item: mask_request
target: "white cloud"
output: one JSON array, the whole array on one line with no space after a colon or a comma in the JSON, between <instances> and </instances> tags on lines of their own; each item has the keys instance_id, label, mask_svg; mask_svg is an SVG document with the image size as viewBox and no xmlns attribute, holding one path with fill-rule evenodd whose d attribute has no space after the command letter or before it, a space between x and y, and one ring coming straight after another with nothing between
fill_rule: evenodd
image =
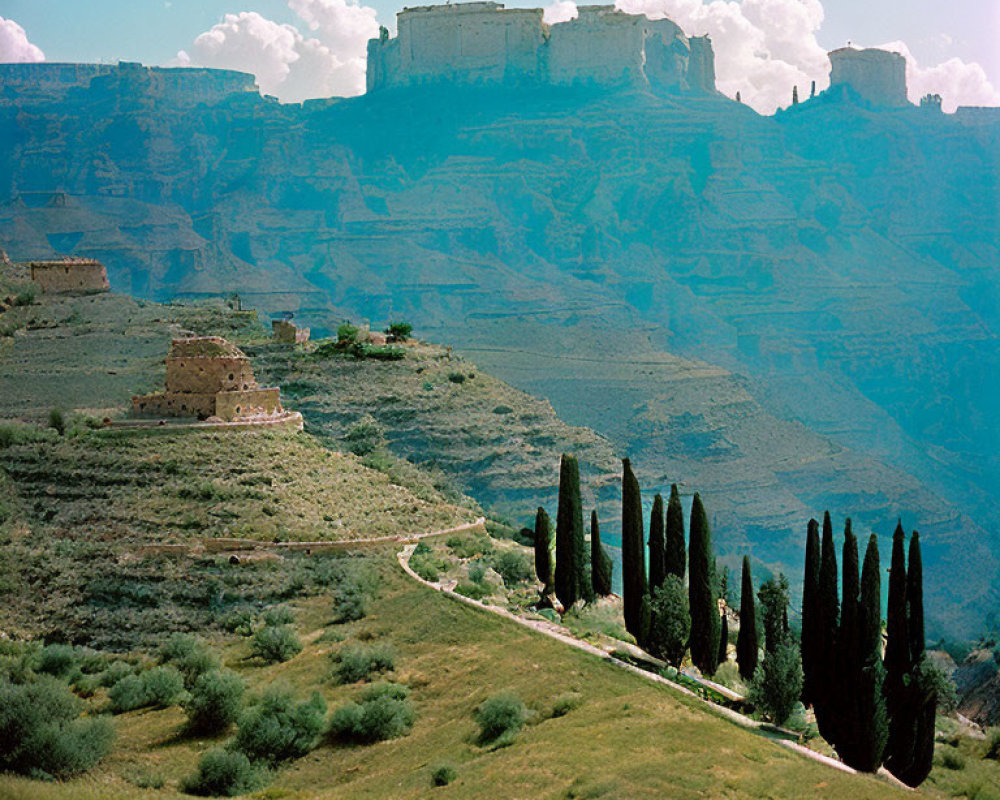
<instances>
[{"instance_id":1,"label":"white cloud","mask_svg":"<svg viewBox=\"0 0 1000 800\"><path fill-rule=\"evenodd\" d=\"M820 0L709 0L617 0L617 7L631 13L644 13L651 18L667 17L681 26L688 35L711 35L716 59L717 84L720 91L734 98L739 91L743 101L762 113L770 113L790 103L793 87L798 85L801 98L808 97L811 82L815 79L818 91L828 86L830 65L825 49L817 43L816 34L825 16Z\"/></svg>"},{"instance_id":2,"label":"white cloud","mask_svg":"<svg viewBox=\"0 0 1000 800\"><path fill-rule=\"evenodd\" d=\"M953 112L959 105L978 106L1000 106L1000 93L990 82L983 68L977 62L966 62L956 57L932 67L922 67L904 42L897 41L879 46L880 48L902 54L906 60L906 73L909 99L913 102L919 102L920 98L928 94L941 94L943 110Z\"/></svg>"},{"instance_id":3,"label":"white cloud","mask_svg":"<svg viewBox=\"0 0 1000 800\"><path fill-rule=\"evenodd\" d=\"M177 63L241 70L255 75L262 92L276 96L285 102L299 102L309 98L358 95L365 90L365 57L367 40L379 35L375 9L340 0L288 0L289 5L316 36L307 38L296 26L277 23L254 12L227 14L221 22L197 37L189 50L178 52Z\"/></svg>"},{"instance_id":4,"label":"white cloud","mask_svg":"<svg viewBox=\"0 0 1000 800\"><path fill-rule=\"evenodd\" d=\"M578 17L578 12L576 4L573 0L555 0L552 4L544 8L543 18L543 22L550 25L569 21Z\"/></svg>"},{"instance_id":5,"label":"white cloud","mask_svg":"<svg viewBox=\"0 0 1000 800\"><path fill-rule=\"evenodd\" d=\"M13 20L0 17L0 62L8 63L29 62L37 62L46 60L42 50L30 42L24 29Z\"/></svg>"}]
</instances>

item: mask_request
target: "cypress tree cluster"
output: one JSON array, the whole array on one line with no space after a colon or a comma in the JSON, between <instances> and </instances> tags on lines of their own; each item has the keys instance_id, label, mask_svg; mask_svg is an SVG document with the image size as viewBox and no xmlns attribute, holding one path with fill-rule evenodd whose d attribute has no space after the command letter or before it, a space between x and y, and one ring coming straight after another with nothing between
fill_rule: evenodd
<instances>
[{"instance_id":1,"label":"cypress tree cluster","mask_svg":"<svg viewBox=\"0 0 1000 800\"><path fill-rule=\"evenodd\" d=\"M536 576L543 585L543 593L548 593L553 585L554 581L551 548L552 544L551 537L550 519L544 508L538 507L536 514L534 532L534 555Z\"/></svg>"},{"instance_id":2,"label":"cypress tree cluster","mask_svg":"<svg viewBox=\"0 0 1000 800\"><path fill-rule=\"evenodd\" d=\"M643 518L640 487L631 467L630 461L627 457L623 462L622 497L622 567L624 615L626 630L634 636L641 643L645 635L643 628L644 607L649 609L644 551Z\"/></svg>"},{"instance_id":3,"label":"cypress tree cluster","mask_svg":"<svg viewBox=\"0 0 1000 800\"><path fill-rule=\"evenodd\" d=\"M691 621L690 647L692 663L705 675L713 674L716 668L720 633L720 623L717 599L715 595L714 555L712 549L710 524L699 494L695 493L693 500L690 523L689 548L689 598Z\"/></svg>"},{"instance_id":4,"label":"cypress tree cluster","mask_svg":"<svg viewBox=\"0 0 1000 800\"><path fill-rule=\"evenodd\" d=\"M674 575L682 582L685 580L687 559L686 553L683 510L677 486L672 484L666 512L665 554L664 563L666 573Z\"/></svg>"},{"instance_id":5,"label":"cypress tree cluster","mask_svg":"<svg viewBox=\"0 0 1000 800\"><path fill-rule=\"evenodd\" d=\"M593 592L595 596L609 596L612 592L612 579L613 563L601 543L597 512L593 510L591 516L591 575Z\"/></svg>"},{"instance_id":6,"label":"cypress tree cluster","mask_svg":"<svg viewBox=\"0 0 1000 800\"><path fill-rule=\"evenodd\" d=\"M737 641L737 661L741 677L747 682L752 678L757 667L758 659L758 638L756 620L756 612L750 562L749 556L744 556L742 568L740 618L740 625Z\"/></svg>"},{"instance_id":7,"label":"cypress tree cluster","mask_svg":"<svg viewBox=\"0 0 1000 800\"><path fill-rule=\"evenodd\" d=\"M563 454L560 465L560 475L556 529L556 560L554 576L555 592L563 607L568 610L579 599L588 597L591 593L590 578L586 575L584 549L584 535L578 461L573 455Z\"/></svg>"}]
</instances>

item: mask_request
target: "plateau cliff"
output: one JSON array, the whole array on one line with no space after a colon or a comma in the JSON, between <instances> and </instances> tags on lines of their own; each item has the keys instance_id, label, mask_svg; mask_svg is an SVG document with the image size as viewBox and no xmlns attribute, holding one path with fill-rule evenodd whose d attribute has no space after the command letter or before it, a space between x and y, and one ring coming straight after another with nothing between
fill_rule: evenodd
<instances>
[{"instance_id":1,"label":"plateau cliff","mask_svg":"<svg viewBox=\"0 0 1000 800\"><path fill-rule=\"evenodd\" d=\"M954 115L898 103L895 61L847 53L831 90L769 118L711 91L691 91L692 40L676 37L664 23L642 41L676 54L673 88L653 85L648 48L644 81L559 81L549 79L534 82L413 80L391 54L411 33L373 43L386 62L376 89L363 97L284 106L249 90L246 75L222 95L191 85L189 100L155 79L137 89L129 66L87 77L84 67L69 70L70 88L18 89L0 66L0 243L18 261L64 254L101 259L115 287L154 300L234 292L265 312L288 311L320 333L345 317L407 318L438 341L448 341L517 386L546 396L567 420L605 432L645 470L643 485L684 480L713 508L722 555L749 549L769 565L801 565L801 525L825 506L887 536L899 514L924 537L931 627L972 631L986 612L999 606L1000 436L991 411L1000 392L1000 119L994 110L964 109ZM620 23L586 11L578 21L539 29L539 48L551 48L559 32Z\"/></svg>"}]
</instances>

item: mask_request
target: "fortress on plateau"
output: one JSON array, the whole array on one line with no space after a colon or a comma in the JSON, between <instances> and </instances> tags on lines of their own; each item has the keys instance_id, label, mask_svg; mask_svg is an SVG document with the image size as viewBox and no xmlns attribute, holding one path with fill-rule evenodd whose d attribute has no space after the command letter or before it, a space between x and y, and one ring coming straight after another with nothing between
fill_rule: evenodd
<instances>
[{"instance_id":1,"label":"fortress on plateau","mask_svg":"<svg viewBox=\"0 0 1000 800\"><path fill-rule=\"evenodd\" d=\"M578 6L579 18L551 25L544 23L542 9L508 9L496 2L474 2L406 8L397 15L398 36L391 38L384 27L379 38L368 41L367 91L444 81L474 85L573 84L630 85L680 92L715 93L714 53L709 37L687 37L678 25L667 19L654 20L620 11L613 6Z\"/></svg>"}]
</instances>

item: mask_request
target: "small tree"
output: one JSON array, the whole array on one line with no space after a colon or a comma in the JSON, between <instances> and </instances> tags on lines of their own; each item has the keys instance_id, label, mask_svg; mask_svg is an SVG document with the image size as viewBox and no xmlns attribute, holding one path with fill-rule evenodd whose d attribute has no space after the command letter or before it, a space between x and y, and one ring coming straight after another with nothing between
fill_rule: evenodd
<instances>
[{"instance_id":1,"label":"small tree","mask_svg":"<svg viewBox=\"0 0 1000 800\"><path fill-rule=\"evenodd\" d=\"M790 643L782 643L772 652L768 654L764 661L757 669L748 689L748 699L759 711L770 717L775 724L781 725L788 719L799 699L802 686L802 669L798 647Z\"/></svg>"},{"instance_id":2,"label":"small tree","mask_svg":"<svg viewBox=\"0 0 1000 800\"><path fill-rule=\"evenodd\" d=\"M677 487L674 483L671 487L670 497L667 504L665 534L665 573L676 575L683 583L686 575L687 561L685 538L683 509Z\"/></svg>"},{"instance_id":3,"label":"small tree","mask_svg":"<svg viewBox=\"0 0 1000 800\"><path fill-rule=\"evenodd\" d=\"M48 420L49 427L53 429L61 436L65 434L65 419L61 410L57 408L52 408L49 413Z\"/></svg>"},{"instance_id":4,"label":"small tree","mask_svg":"<svg viewBox=\"0 0 1000 800\"><path fill-rule=\"evenodd\" d=\"M762 610L765 638L765 647L768 654L774 653L786 640L785 620L789 601L789 584L787 579L782 573L778 577L767 581L761 585L758 595Z\"/></svg>"},{"instance_id":5,"label":"small tree","mask_svg":"<svg viewBox=\"0 0 1000 800\"><path fill-rule=\"evenodd\" d=\"M409 322L391 322L385 330L389 342L407 341L412 333L412 326Z\"/></svg>"},{"instance_id":6,"label":"small tree","mask_svg":"<svg viewBox=\"0 0 1000 800\"><path fill-rule=\"evenodd\" d=\"M358 327L346 321L337 327L337 340L338 346L347 347L356 343L359 331Z\"/></svg>"},{"instance_id":7,"label":"small tree","mask_svg":"<svg viewBox=\"0 0 1000 800\"><path fill-rule=\"evenodd\" d=\"M609 596L612 592L612 584L613 564L612 560L603 547L601 542L597 511L593 509L591 517L591 568L592 588L595 596Z\"/></svg>"},{"instance_id":8,"label":"small tree","mask_svg":"<svg viewBox=\"0 0 1000 800\"><path fill-rule=\"evenodd\" d=\"M563 606L567 610L579 599L592 593L589 584L584 588L584 537L578 461L571 454L562 454L560 468L559 499L556 527L556 561L554 574L556 594Z\"/></svg>"},{"instance_id":9,"label":"small tree","mask_svg":"<svg viewBox=\"0 0 1000 800\"><path fill-rule=\"evenodd\" d=\"M716 668L720 627L714 570L715 559L713 553L709 520L699 495L695 493L693 500L690 523L689 548L689 596L691 619L691 633L690 646L692 663L705 675L713 674Z\"/></svg>"},{"instance_id":10,"label":"small tree","mask_svg":"<svg viewBox=\"0 0 1000 800\"><path fill-rule=\"evenodd\" d=\"M552 541L549 517L544 508L538 507L536 514L534 532L534 551L536 576L543 585L543 592L547 592L552 588L554 581L551 547Z\"/></svg>"},{"instance_id":11,"label":"small tree","mask_svg":"<svg viewBox=\"0 0 1000 800\"><path fill-rule=\"evenodd\" d=\"M296 702L289 691L281 687L271 686L263 695L259 701L240 716L238 732L230 747L241 752L252 761L276 765L281 762L303 756L315 746L324 727L327 704L318 692L314 692L308 699Z\"/></svg>"},{"instance_id":12,"label":"small tree","mask_svg":"<svg viewBox=\"0 0 1000 800\"><path fill-rule=\"evenodd\" d=\"M662 585L666 572L666 562L663 497L659 494L655 494L650 520L648 546L649 552L649 590L651 594Z\"/></svg>"},{"instance_id":13,"label":"small tree","mask_svg":"<svg viewBox=\"0 0 1000 800\"><path fill-rule=\"evenodd\" d=\"M644 551L643 520L641 501L641 491L637 480L631 468L630 460L626 458L623 462L622 507L622 570L624 615L626 628L640 643L643 635L643 603L648 594L647 587Z\"/></svg>"},{"instance_id":14,"label":"small tree","mask_svg":"<svg viewBox=\"0 0 1000 800\"><path fill-rule=\"evenodd\" d=\"M651 654L675 666L679 666L686 652L691 624L687 593L681 581L674 575L668 575L660 588L654 590L649 606L650 620L646 648Z\"/></svg>"},{"instance_id":15,"label":"small tree","mask_svg":"<svg viewBox=\"0 0 1000 800\"><path fill-rule=\"evenodd\" d=\"M230 670L213 670L198 677L184 707L187 714L189 730L196 733L215 734L223 732L237 720L242 709L245 689L242 679Z\"/></svg>"}]
</instances>

